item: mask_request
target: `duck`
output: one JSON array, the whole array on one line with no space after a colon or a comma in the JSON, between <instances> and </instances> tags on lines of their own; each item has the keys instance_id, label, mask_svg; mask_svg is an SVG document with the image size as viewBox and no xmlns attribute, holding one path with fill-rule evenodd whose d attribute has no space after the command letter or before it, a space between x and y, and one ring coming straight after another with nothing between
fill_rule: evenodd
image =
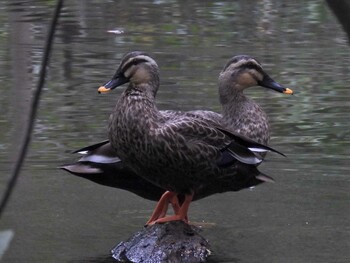
<instances>
[{"instance_id":1,"label":"duck","mask_svg":"<svg viewBox=\"0 0 350 263\"><path fill-rule=\"evenodd\" d=\"M234 130L243 122L235 122L234 119L242 119L242 116L246 115L244 111L235 109L235 105L241 105L244 100L243 106L238 109L254 109L249 112L258 112L254 118L246 118L252 122L257 119L266 125L250 124L250 129L245 128L238 130L244 135L266 144L269 137L265 136L263 140L258 134L265 134L269 135L269 127L266 115L259 105L243 95L243 90L251 86L249 83L242 85L242 81L239 81L246 71L255 66L261 74L266 75L262 68L260 63L255 59L246 55L239 55L231 58L226 64L219 77L219 88L220 100L223 106L223 111L222 115L216 112L199 110L186 113L207 119L212 119L224 123L229 129ZM157 186L138 176L125 166L112 148L108 140L72 152L83 154L82 158L75 162L61 166L60 168L73 174L93 181L99 184L122 189L132 192L146 199L155 201L159 199L165 190ZM240 187L233 187L238 185L236 181L235 185L229 183L223 179L221 184L215 183L202 188L195 193L193 201L200 199L212 194L230 191L236 191L256 185L263 181L258 180L253 180L246 184L242 183ZM261 85L287 94L293 94L292 90L282 88L281 85L267 77L267 84L262 82ZM168 110L160 112L167 118L184 113ZM226 89L233 89L233 95L226 91ZM254 170L250 173L255 175L260 173ZM265 181L273 181L267 176L265 176ZM234 99L226 99L224 95L231 97ZM238 97L235 93L241 93ZM238 98L242 98L241 102Z\"/></svg>"},{"instance_id":2,"label":"duck","mask_svg":"<svg viewBox=\"0 0 350 263\"><path fill-rule=\"evenodd\" d=\"M237 166L241 165L245 171L254 169L263 159L247 157L253 148L247 146L247 141L259 146L258 152L265 152L272 148L265 148L256 142L230 132L217 120L207 120L207 114L192 112L185 114L179 114L173 113L171 118L166 118L157 108L155 102L155 96L159 87L159 80L158 67L154 59L142 52L133 52L126 55L113 78L104 85L99 88L99 92L104 93L124 84L129 83L127 88L117 102L115 110L110 119L109 133L111 146L121 158L127 167L147 181L167 191L161 198L160 203L168 202L171 198L180 194L185 196L184 200L179 213L172 217L156 219L155 222L163 222L173 220L184 220L190 203L196 194L210 182L215 182L224 178L232 178L240 172ZM223 70L236 70L242 78L238 78L238 82L233 86L241 91L248 86L259 85L270 88L283 93L292 94L291 90L283 87L271 79L262 69L259 63L245 56L230 60ZM225 168L217 159L230 159L226 157L231 156L230 165L225 160ZM241 64L242 59L246 61L247 70L242 72ZM224 108L226 102L224 96L219 96ZM259 171L256 180L267 181L265 176L259 178ZM227 74L220 74L219 80L227 78ZM219 89L226 86L219 84ZM259 161L250 162L254 158ZM227 144L232 146L227 148ZM243 187L238 187L239 191Z\"/></svg>"},{"instance_id":3,"label":"duck","mask_svg":"<svg viewBox=\"0 0 350 263\"><path fill-rule=\"evenodd\" d=\"M237 55L228 60L220 74L218 80L219 98L222 108L222 116L220 120L223 125L229 129L236 132L264 145L268 145L270 138L270 126L268 116L261 106L252 99L245 95L244 92L247 88L258 86L281 93L292 95L294 90L284 87L269 76L263 68L261 63L257 59L247 55ZM206 114L212 114L210 112Z\"/></svg>"}]
</instances>

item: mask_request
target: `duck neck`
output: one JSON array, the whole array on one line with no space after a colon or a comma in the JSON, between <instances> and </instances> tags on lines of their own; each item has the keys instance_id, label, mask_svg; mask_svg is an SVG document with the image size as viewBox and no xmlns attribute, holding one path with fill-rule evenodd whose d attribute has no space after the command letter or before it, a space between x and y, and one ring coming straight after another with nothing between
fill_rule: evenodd
<instances>
[{"instance_id":1,"label":"duck neck","mask_svg":"<svg viewBox=\"0 0 350 263\"><path fill-rule=\"evenodd\" d=\"M130 84L117 104L117 110L118 114L114 114L113 118L115 123L119 126L124 126L126 130L132 133L136 134L140 133L140 137L144 135L155 127L157 122L161 117L161 115L157 107L155 102L155 98L156 90L152 84L148 83L143 83L138 85Z\"/></svg>"},{"instance_id":2,"label":"duck neck","mask_svg":"<svg viewBox=\"0 0 350 263\"><path fill-rule=\"evenodd\" d=\"M156 87L149 83L144 83L137 85L134 83L130 83L128 87L117 101L115 110L112 112L109 123L109 138L113 148L121 159L127 163L132 161L133 157L136 155L137 149L142 149L147 150L149 138L153 131L157 128L161 115L156 106L155 101ZM138 143L138 146L133 148L133 144Z\"/></svg>"},{"instance_id":3,"label":"duck neck","mask_svg":"<svg viewBox=\"0 0 350 263\"><path fill-rule=\"evenodd\" d=\"M157 90L153 88L154 86L147 83L136 85L130 84L124 95L127 102L131 107L128 113L129 117L134 116L136 121L144 121L148 122L149 118L155 118L159 113L155 103L155 97ZM139 117L142 116L142 118Z\"/></svg>"},{"instance_id":4,"label":"duck neck","mask_svg":"<svg viewBox=\"0 0 350 263\"><path fill-rule=\"evenodd\" d=\"M125 89L124 96L127 98L131 100L138 101L147 101L154 102L155 100L156 93L158 88L154 89L152 84L146 83L142 83L144 84L137 84L139 85L134 84L130 84L126 90Z\"/></svg>"},{"instance_id":5,"label":"duck neck","mask_svg":"<svg viewBox=\"0 0 350 263\"><path fill-rule=\"evenodd\" d=\"M242 106L245 102L249 100L244 94L242 89L239 87L235 86L235 87L223 85L219 85L219 94L220 102L222 106L223 116L229 116L233 114L237 114L237 111L244 108Z\"/></svg>"},{"instance_id":6,"label":"duck neck","mask_svg":"<svg viewBox=\"0 0 350 263\"><path fill-rule=\"evenodd\" d=\"M235 89L232 87L220 88L220 101L222 105L222 112L223 120L227 127L245 136L263 144L267 144L269 137L269 126L268 119L266 114L260 106L253 100L244 95L243 89Z\"/></svg>"}]
</instances>

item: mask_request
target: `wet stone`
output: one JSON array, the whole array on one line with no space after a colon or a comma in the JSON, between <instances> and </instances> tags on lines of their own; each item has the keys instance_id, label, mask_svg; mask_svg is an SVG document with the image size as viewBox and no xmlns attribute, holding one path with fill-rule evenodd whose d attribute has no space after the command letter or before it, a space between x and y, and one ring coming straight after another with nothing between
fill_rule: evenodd
<instances>
[{"instance_id":1,"label":"wet stone","mask_svg":"<svg viewBox=\"0 0 350 263\"><path fill-rule=\"evenodd\" d=\"M113 258L120 262L149 263L161 263L165 262L170 263L175 263L179 262L188 263L206 262L206 261L210 254L209 245L208 241L197 232L201 231L197 227L191 226L181 221L174 221L166 223L153 225L146 227L132 236L126 241L122 241L111 251Z\"/></svg>"}]
</instances>

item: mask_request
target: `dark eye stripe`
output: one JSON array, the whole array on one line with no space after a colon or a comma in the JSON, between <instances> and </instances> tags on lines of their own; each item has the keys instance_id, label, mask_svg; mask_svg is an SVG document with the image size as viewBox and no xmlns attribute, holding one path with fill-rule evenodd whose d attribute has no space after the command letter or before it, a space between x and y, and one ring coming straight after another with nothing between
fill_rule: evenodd
<instances>
[{"instance_id":1,"label":"dark eye stripe","mask_svg":"<svg viewBox=\"0 0 350 263\"><path fill-rule=\"evenodd\" d=\"M230 70L240 70L238 71L245 70L251 70L251 69L256 71L260 73L262 73L263 70L262 70L261 66L256 63L252 61L245 61L241 63L238 61L239 62L234 62L234 61L230 63L224 68L224 71L232 65L234 65L232 69ZM240 65L235 65L235 64L239 64Z\"/></svg>"},{"instance_id":2,"label":"dark eye stripe","mask_svg":"<svg viewBox=\"0 0 350 263\"><path fill-rule=\"evenodd\" d=\"M226 65L225 66L223 70L224 72L227 68L231 67L233 69L252 69L256 70L260 72L262 70L260 64L255 58L245 55L239 55L230 59Z\"/></svg>"},{"instance_id":3,"label":"dark eye stripe","mask_svg":"<svg viewBox=\"0 0 350 263\"><path fill-rule=\"evenodd\" d=\"M250 62L247 63L242 65L242 68L253 69L259 72L261 72L261 67L259 67L256 63Z\"/></svg>"},{"instance_id":4,"label":"dark eye stripe","mask_svg":"<svg viewBox=\"0 0 350 263\"><path fill-rule=\"evenodd\" d=\"M135 65L137 65L141 63L145 63L149 62L148 60L141 58L137 59L139 58L136 58L134 59L123 67L122 70L124 72L125 72L131 67Z\"/></svg>"}]
</instances>

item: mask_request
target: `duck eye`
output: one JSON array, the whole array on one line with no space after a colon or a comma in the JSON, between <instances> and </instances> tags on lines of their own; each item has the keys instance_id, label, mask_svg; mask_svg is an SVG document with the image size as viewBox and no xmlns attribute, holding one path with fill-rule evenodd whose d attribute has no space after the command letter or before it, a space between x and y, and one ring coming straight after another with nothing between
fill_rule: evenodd
<instances>
[{"instance_id":1,"label":"duck eye","mask_svg":"<svg viewBox=\"0 0 350 263\"><path fill-rule=\"evenodd\" d=\"M259 67L254 63L250 62L248 63L244 66L248 69L254 69L258 71L259 71Z\"/></svg>"},{"instance_id":2,"label":"duck eye","mask_svg":"<svg viewBox=\"0 0 350 263\"><path fill-rule=\"evenodd\" d=\"M123 72L125 72L133 66L135 66L142 63L146 63L149 61L145 59L141 59L141 58L139 59L135 59L131 61L123 67Z\"/></svg>"},{"instance_id":3,"label":"duck eye","mask_svg":"<svg viewBox=\"0 0 350 263\"><path fill-rule=\"evenodd\" d=\"M132 65L137 65L143 63L147 63L148 61L149 60L138 58L140 59L136 59L134 60L130 63L132 67Z\"/></svg>"}]
</instances>

